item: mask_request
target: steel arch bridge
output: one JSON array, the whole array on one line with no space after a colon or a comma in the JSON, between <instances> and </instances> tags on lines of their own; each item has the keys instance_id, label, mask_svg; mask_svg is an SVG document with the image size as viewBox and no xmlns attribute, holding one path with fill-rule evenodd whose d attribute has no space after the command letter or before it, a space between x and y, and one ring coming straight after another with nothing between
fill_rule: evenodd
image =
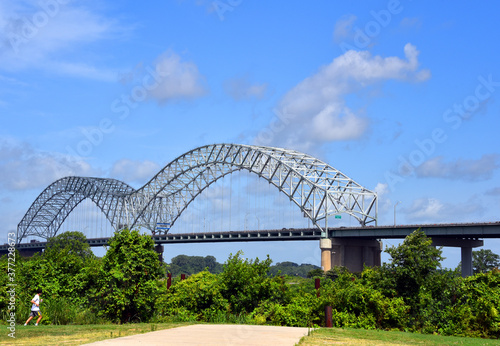
<instances>
[{"instance_id":1,"label":"steel arch bridge","mask_svg":"<svg viewBox=\"0 0 500 346\"><path fill-rule=\"evenodd\" d=\"M363 187L336 169L314 157L292 150L270 147L234 144L213 144L194 149L178 157L167 165L146 184L137 190L125 183L114 179L87 177L66 177L56 181L47 187L35 200L19 224L17 230L18 243L27 236L36 236L47 239L55 236L64 221L78 204L87 198L91 199L102 212L115 230L127 227L144 227L154 232L159 223L170 223L171 227L193 200L218 179L237 171L246 170L266 180L297 205L304 214L322 231L328 228L328 217L342 213L351 215L363 226L377 221L377 194Z\"/></svg>"}]
</instances>

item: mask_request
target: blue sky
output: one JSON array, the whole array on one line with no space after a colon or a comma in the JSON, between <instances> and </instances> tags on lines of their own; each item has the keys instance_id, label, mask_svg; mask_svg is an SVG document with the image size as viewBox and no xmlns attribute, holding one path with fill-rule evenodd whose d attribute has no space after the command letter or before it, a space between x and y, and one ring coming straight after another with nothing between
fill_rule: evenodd
<instances>
[{"instance_id":1,"label":"blue sky","mask_svg":"<svg viewBox=\"0 0 500 346\"><path fill-rule=\"evenodd\" d=\"M5 239L43 189L57 179L68 175L114 177L139 188L172 159L198 146L221 142L278 146L302 151L320 158L379 195L379 224L393 224L396 202L398 224L425 223L496 221L500 219L500 151L499 120L500 70L497 39L499 4L492 1L480 2L426 3L411 1L345 2L270 2L244 0L136 2L46 0L28 1L5 0L0 3L0 201L1 231ZM166 247L166 259L180 253L216 256L220 262L240 248L250 257L270 255L274 261L319 262L318 243L287 243L210 245ZM445 249L446 265L452 267L459 261L460 249ZM500 253L499 240L485 240L485 247ZM266 215L260 214L262 227L266 227Z\"/></svg>"}]
</instances>

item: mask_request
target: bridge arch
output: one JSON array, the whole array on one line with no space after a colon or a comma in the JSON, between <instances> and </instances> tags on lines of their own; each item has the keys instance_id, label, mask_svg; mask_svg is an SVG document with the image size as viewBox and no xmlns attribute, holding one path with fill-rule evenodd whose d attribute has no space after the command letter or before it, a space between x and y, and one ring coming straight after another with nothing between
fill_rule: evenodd
<instances>
[{"instance_id":1,"label":"bridge arch","mask_svg":"<svg viewBox=\"0 0 500 346\"><path fill-rule=\"evenodd\" d=\"M194 149L178 157L167 165L142 187L136 190L124 183L114 179L71 177L62 178L49 186L39 195L18 226L18 242L29 234L49 238L55 235L64 220L83 199L90 198L102 211L115 229L119 229L124 225L131 227L140 226L154 231L158 222L167 222L172 226L182 213L196 197L212 184L226 175L242 170L251 172L266 180L297 205L300 209L319 229L328 228L328 217L342 213L351 215L363 226L377 221L377 194L363 187L336 169L316 158L293 150L260 146L232 144L213 144ZM324 219L324 225L319 224Z\"/></svg>"},{"instance_id":2,"label":"bridge arch","mask_svg":"<svg viewBox=\"0 0 500 346\"><path fill-rule=\"evenodd\" d=\"M72 176L59 179L51 184L37 197L28 210L19 224L17 230L17 242L20 243L22 239L28 236L37 236L43 238L48 239L56 235L58 230L65 220L77 205L85 199L89 198L96 204L113 226L115 226L113 222L116 211L116 207L123 198L136 190L125 183L115 179L96 178L88 177L76 177Z\"/></svg>"}]
</instances>

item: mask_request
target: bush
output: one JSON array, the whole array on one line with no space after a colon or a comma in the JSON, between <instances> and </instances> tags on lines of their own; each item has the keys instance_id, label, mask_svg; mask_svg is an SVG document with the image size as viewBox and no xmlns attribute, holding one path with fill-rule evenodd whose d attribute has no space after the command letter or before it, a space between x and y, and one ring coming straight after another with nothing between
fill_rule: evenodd
<instances>
[{"instance_id":1,"label":"bush","mask_svg":"<svg viewBox=\"0 0 500 346\"><path fill-rule=\"evenodd\" d=\"M77 307L72 304L67 298L62 297L58 297L49 299L45 298L42 304L46 306L42 311L43 319L46 324L50 321L50 324L59 325L65 325L75 323L76 318L77 314Z\"/></svg>"},{"instance_id":2,"label":"bush","mask_svg":"<svg viewBox=\"0 0 500 346\"><path fill-rule=\"evenodd\" d=\"M322 302L314 295L308 294L310 295L295 295L289 304L281 304L270 301L261 302L252 314L254 323L257 324L267 324L298 327L309 327L320 323L322 314L320 306Z\"/></svg>"},{"instance_id":3,"label":"bush","mask_svg":"<svg viewBox=\"0 0 500 346\"><path fill-rule=\"evenodd\" d=\"M470 336L494 338L500 338L500 316L498 311L500 300L500 273L497 269L486 273L480 273L463 280L459 295L458 305L466 306L468 308L462 308L459 306L455 306L455 316L450 316L455 323L455 327L459 327L460 334Z\"/></svg>"},{"instance_id":4,"label":"bush","mask_svg":"<svg viewBox=\"0 0 500 346\"><path fill-rule=\"evenodd\" d=\"M219 323L244 323L292 326L311 326L324 324L325 306L331 306L334 326L373 329L395 329L425 333L492 338L500 338L500 273L497 269L463 279L458 271L439 270L440 250L433 248L425 235L418 231L407 238L401 246L388 248L393 261L378 268L365 268L361 274L353 274L344 268L333 268L322 278L319 298L313 280L296 277L269 276L270 258L263 261L242 259L242 252L229 256L220 275L203 271L184 280L174 279L171 287L167 291L164 275L150 236L141 236L137 231L117 232L110 242L110 248L102 260L79 250L79 243L69 242L77 252L63 246L53 247L47 255L36 255L28 259L16 257L16 323L23 323L28 317L36 288L43 288L41 311L43 315L42 324L83 324L153 320L157 322L200 321ZM5 324L8 299L6 275L0 277L0 310ZM7 271L7 260L4 256L0 261L0 269ZM283 265L296 268L293 264L285 262Z\"/></svg>"},{"instance_id":5,"label":"bush","mask_svg":"<svg viewBox=\"0 0 500 346\"><path fill-rule=\"evenodd\" d=\"M364 283L362 279L358 279L357 276L346 271L339 274L334 282L325 281L321 288L322 309L327 305L332 307L335 316L334 321L337 327L341 327L345 326L360 327L370 329L380 328L385 329L404 329L407 325L409 308L402 298L389 298L385 296L378 290Z\"/></svg>"},{"instance_id":6,"label":"bush","mask_svg":"<svg viewBox=\"0 0 500 346\"><path fill-rule=\"evenodd\" d=\"M288 289L283 278L279 277L268 277L267 273L272 262L268 256L266 260L261 262L258 258L254 261L240 258L241 251L234 256L230 255L224 266L223 272L219 275L222 296L229 302L230 306L231 312L235 314L248 313L252 312L262 301L270 300L277 303L282 303L286 301Z\"/></svg>"},{"instance_id":7,"label":"bush","mask_svg":"<svg viewBox=\"0 0 500 346\"><path fill-rule=\"evenodd\" d=\"M157 280L165 276L158 259L158 255L154 250L154 243L151 237L146 235L140 235L138 231L130 231L126 229L116 233L109 241L109 248L103 259L96 284L97 288L93 294L93 310L97 315L115 322L147 322L154 314L154 309L158 291Z\"/></svg>"},{"instance_id":8,"label":"bush","mask_svg":"<svg viewBox=\"0 0 500 346\"><path fill-rule=\"evenodd\" d=\"M186 320L199 320L208 321L212 319L220 318L220 313L225 314L229 311L229 303L223 298L217 276L206 271L202 271L187 278L186 280L178 281L167 290L163 291L157 302L157 310L161 316L179 316L179 318Z\"/></svg>"}]
</instances>

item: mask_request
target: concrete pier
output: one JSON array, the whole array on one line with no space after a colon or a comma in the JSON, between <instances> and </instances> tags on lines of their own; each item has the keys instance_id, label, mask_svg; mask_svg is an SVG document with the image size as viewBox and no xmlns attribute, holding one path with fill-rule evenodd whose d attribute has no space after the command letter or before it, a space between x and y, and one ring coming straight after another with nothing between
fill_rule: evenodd
<instances>
[{"instance_id":1,"label":"concrete pier","mask_svg":"<svg viewBox=\"0 0 500 346\"><path fill-rule=\"evenodd\" d=\"M365 266L380 266L381 262L382 242L375 239L344 238L320 239L321 259L321 265L323 270L326 271L330 270L333 266L341 266L345 267L352 272L361 272Z\"/></svg>"},{"instance_id":2,"label":"concrete pier","mask_svg":"<svg viewBox=\"0 0 500 346\"><path fill-rule=\"evenodd\" d=\"M381 253L383 249L381 241L375 239L357 238L338 237L336 238L324 238L320 239L321 258L321 267L325 272L336 266L341 266L345 267L352 272L361 272L364 266L381 266ZM483 246L484 242L479 239L443 237L432 237L432 246L461 247L462 277L472 276L473 273L472 262L472 249Z\"/></svg>"}]
</instances>

